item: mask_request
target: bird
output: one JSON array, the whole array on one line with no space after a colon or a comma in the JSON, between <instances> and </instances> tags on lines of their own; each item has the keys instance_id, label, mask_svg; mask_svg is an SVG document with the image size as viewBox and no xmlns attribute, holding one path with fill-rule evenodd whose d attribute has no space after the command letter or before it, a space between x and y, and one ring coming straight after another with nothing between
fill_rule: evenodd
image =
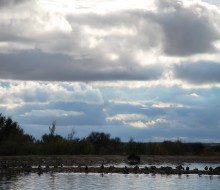
<instances>
[{"instance_id":1,"label":"bird","mask_svg":"<svg viewBox=\"0 0 220 190\"><path fill-rule=\"evenodd\" d=\"M41 165L38 165L38 169L39 171L42 170L42 169Z\"/></svg>"},{"instance_id":2,"label":"bird","mask_svg":"<svg viewBox=\"0 0 220 190\"><path fill-rule=\"evenodd\" d=\"M123 171L123 174L129 174L129 170L126 165Z\"/></svg>"},{"instance_id":3,"label":"bird","mask_svg":"<svg viewBox=\"0 0 220 190\"><path fill-rule=\"evenodd\" d=\"M86 164L85 169L85 173L88 173L88 166Z\"/></svg>"},{"instance_id":4,"label":"bird","mask_svg":"<svg viewBox=\"0 0 220 190\"><path fill-rule=\"evenodd\" d=\"M100 168L102 173L103 173L104 167L103 163Z\"/></svg>"},{"instance_id":5,"label":"bird","mask_svg":"<svg viewBox=\"0 0 220 190\"><path fill-rule=\"evenodd\" d=\"M38 175L41 175L43 172L41 165L38 165Z\"/></svg>"}]
</instances>

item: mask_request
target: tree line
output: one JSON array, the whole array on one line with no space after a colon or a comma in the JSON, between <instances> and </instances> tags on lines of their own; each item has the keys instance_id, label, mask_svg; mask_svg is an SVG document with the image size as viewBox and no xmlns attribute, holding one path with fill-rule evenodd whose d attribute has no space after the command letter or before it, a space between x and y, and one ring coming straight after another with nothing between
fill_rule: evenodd
<instances>
[{"instance_id":1,"label":"tree line","mask_svg":"<svg viewBox=\"0 0 220 190\"><path fill-rule=\"evenodd\" d=\"M24 133L23 129L19 126L17 122L13 121L10 117L6 117L0 114L0 156L7 155L80 155L93 154L102 155L106 154L113 155L111 154L120 155L138 154L145 155L202 155L206 156L211 155L219 155L220 151L220 145L208 146L207 144L199 143L184 143L179 140L174 141L154 142L136 142L132 139L128 142L122 142L119 137L114 138L110 138L110 134L99 132L91 132L87 137L80 139L75 137L74 129L67 137L63 137L55 133L56 125L55 120L49 128L49 134L44 134L40 140L36 140L33 136Z\"/></svg>"}]
</instances>

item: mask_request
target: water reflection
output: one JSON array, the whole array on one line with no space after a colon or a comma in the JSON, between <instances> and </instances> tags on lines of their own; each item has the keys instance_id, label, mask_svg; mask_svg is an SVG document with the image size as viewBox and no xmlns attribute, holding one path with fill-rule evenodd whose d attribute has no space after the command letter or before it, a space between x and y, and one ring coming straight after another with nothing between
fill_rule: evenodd
<instances>
[{"instance_id":1,"label":"water reflection","mask_svg":"<svg viewBox=\"0 0 220 190\"><path fill-rule=\"evenodd\" d=\"M0 189L3 190L41 190L45 189L52 190L68 190L77 189L81 190L92 189L104 189L108 190L125 189L157 189L173 190L180 189L185 189L198 190L203 189L216 190L220 189L220 176L209 176L203 175L200 177L197 175L187 174L189 175L172 175L150 174L125 174L101 174L65 173L45 173L39 176L38 174L34 173L29 174L9 175L0 175Z\"/></svg>"}]
</instances>

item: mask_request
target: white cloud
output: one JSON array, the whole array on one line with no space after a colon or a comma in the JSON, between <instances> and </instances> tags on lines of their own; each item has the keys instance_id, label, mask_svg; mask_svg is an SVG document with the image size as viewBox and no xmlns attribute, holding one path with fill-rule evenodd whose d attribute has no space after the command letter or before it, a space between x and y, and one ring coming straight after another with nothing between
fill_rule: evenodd
<instances>
[{"instance_id":1,"label":"white cloud","mask_svg":"<svg viewBox=\"0 0 220 190\"><path fill-rule=\"evenodd\" d=\"M155 142L171 141L175 141L180 140L182 142L196 142L211 143L219 143L219 140L217 139L212 139L198 138L182 137L168 137L170 138L159 136L153 136L151 140Z\"/></svg>"},{"instance_id":2,"label":"white cloud","mask_svg":"<svg viewBox=\"0 0 220 190\"><path fill-rule=\"evenodd\" d=\"M194 97L198 97L200 96L196 93L191 93L190 96Z\"/></svg>"},{"instance_id":3,"label":"white cloud","mask_svg":"<svg viewBox=\"0 0 220 190\"><path fill-rule=\"evenodd\" d=\"M30 82L14 81L12 82L5 82L9 85L0 86L0 94L1 104L8 108L13 108L16 106L22 106L25 104L48 104L52 102L79 102L89 104L103 104L103 98L100 91L96 88L92 87L92 86L81 83L62 83L56 82L52 83L46 82Z\"/></svg>"},{"instance_id":4,"label":"white cloud","mask_svg":"<svg viewBox=\"0 0 220 190\"><path fill-rule=\"evenodd\" d=\"M131 126L135 128L147 128L150 126L146 125L147 124L141 121L136 121L134 122L124 122L124 124Z\"/></svg>"},{"instance_id":5,"label":"white cloud","mask_svg":"<svg viewBox=\"0 0 220 190\"><path fill-rule=\"evenodd\" d=\"M112 1L104 0L92 0L94 1L86 0L75 1L69 0L61 0L63 1L55 0L52 1L48 0L39 0L40 3L42 7L43 8L47 11L58 13L63 13L68 14L73 12L78 14L87 13L94 13L105 14L113 11L117 12L117 11L133 9L134 7L138 9L145 9L147 8L149 10L154 8L154 3L151 1L139 0L138 3L136 1L132 0L127 0L125 5L123 0Z\"/></svg>"},{"instance_id":6,"label":"white cloud","mask_svg":"<svg viewBox=\"0 0 220 190\"><path fill-rule=\"evenodd\" d=\"M109 116L105 119L107 119L107 121L130 121L135 120L146 119L146 116L141 114L118 114L113 116Z\"/></svg>"},{"instance_id":7,"label":"white cloud","mask_svg":"<svg viewBox=\"0 0 220 190\"><path fill-rule=\"evenodd\" d=\"M23 117L46 117L44 116L49 117L73 117L82 116L85 114L82 112L71 111L67 111L56 109L46 109L42 110L32 110L29 112L27 112L21 115Z\"/></svg>"},{"instance_id":8,"label":"white cloud","mask_svg":"<svg viewBox=\"0 0 220 190\"><path fill-rule=\"evenodd\" d=\"M154 136L153 138L152 136L152 141L156 142L171 141L179 141L183 142L186 141L187 137L170 137L170 138L158 136Z\"/></svg>"},{"instance_id":9,"label":"white cloud","mask_svg":"<svg viewBox=\"0 0 220 190\"><path fill-rule=\"evenodd\" d=\"M120 104L124 105L122 104L126 105L141 106L145 107L147 103L151 102L149 101L141 101L127 100L109 100L109 103L114 104ZM135 88L138 88L136 85Z\"/></svg>"},{"instance_id":10,"label":"white cloud","mask_svg":"<svg viewBox=\"0 0 220 190\"><path fill-rule=\"evenodd\" d=\"M156 119L145 122L141 121L128 122L124 122L124 124L131 126L135 128L148 128L152 127L157 126L157 124L161 123L165 123L166 121L165 119L161 118L156 118Z\"/></svg>"},{"instance_id":11,"label":"white cloud","mask_svg":"<svg viewBox=\"0 0 220 190\"><path fill-rule=\"evenodd\" d=\"M169 108L174 107L179 108L188 107L186 106L181 104L175 103L170 103L162 102L158 102L153 104L152 103L152 107L159 108Z\"/></svg>"}]
</instances>

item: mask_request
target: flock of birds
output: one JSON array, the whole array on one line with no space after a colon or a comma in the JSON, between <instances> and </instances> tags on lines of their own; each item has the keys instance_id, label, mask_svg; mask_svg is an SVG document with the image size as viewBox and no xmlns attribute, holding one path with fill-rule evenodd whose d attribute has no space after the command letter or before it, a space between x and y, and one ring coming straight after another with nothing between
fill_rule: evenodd
<instances>
[{"instance_id":1,"label":"flock of birds","mask_svg":"<svg viewBox=\"0 0 220 190\"><path fill-rule=\"evenodd\" d=\"M137 165L135 167L131 167L125 166L121 168L112 166L105 167L103 162L99 167L88 167L87 165L83 166L79 166L77 172L82 172L89 173L89 172L93 173L97 172L102 174L107 173L121 173L125 174L136 173L143 173L147 174L151 173L170 174L179 174L177 175L186 174L196 174L200 175L204 174L215 175L220 175L220 166L219 166L215 168L206 166L205 165L204 170L199 170L196 168L191 170L188 165L185 168L181 165L176 166L176 168L173 168L169 166L162 166L157 168L156 166L152 166L141 168ZM18 171L22 171L31 172L37 171L39 175L40 174L47 171L56 171L57 168L62 169L64 166L63 162L60 162L60 163L53 166L50 166L47 164L43 166L39 164L35 170L32 166L25 163L22 163L20 167L18 168L23 169ZM8 166L7 161L6 160L2 165L0 169L0 172L13 168Z\"/></svg>"}]
</instances>

